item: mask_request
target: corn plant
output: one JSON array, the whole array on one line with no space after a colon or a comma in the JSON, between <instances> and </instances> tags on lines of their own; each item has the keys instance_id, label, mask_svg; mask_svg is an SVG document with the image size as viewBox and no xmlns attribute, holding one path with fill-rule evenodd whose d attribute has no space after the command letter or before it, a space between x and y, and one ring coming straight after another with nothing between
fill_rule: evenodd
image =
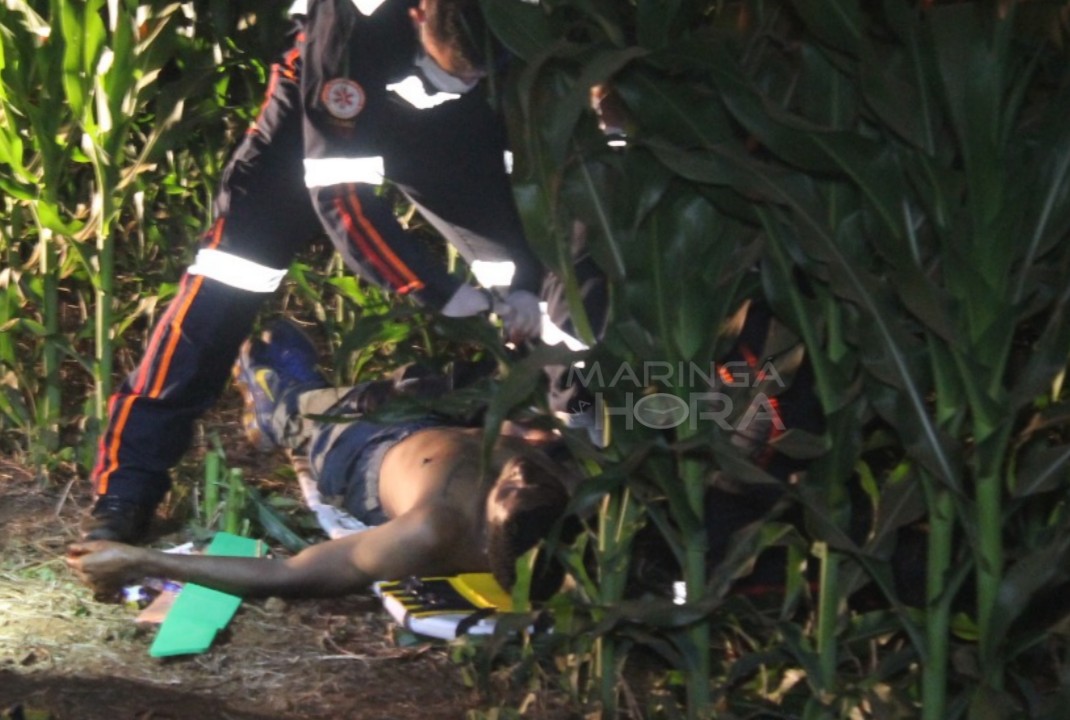
<instances>
[{"instance_id":1,"label":"corn plant","mask_svg":"<svg viewBox=\"0 0 1070 720\"><path fill-rule=\"evenodd\" d=\"M1061 552L1068 528L1046 519L1042 545L1024 544L1012 529L1034 490L1064 502L1067 453L1058 436L1039 437L1032 425L1039 395L1059 403L1058 381L1070 353L1070 330L1065 322L1070 174L1070 137L1061 118L1067 106L1065 55L1038 38L1016 34L1017 5L1000 10L973 3L917 11L891 2L880 12L866 13L860 4L845 2L833 17L806 3L793 4L803 21L806 40L789 88L765 74L760 53L768 53L771 65L784 60L769 46L751 55L752 66L713 52L710 66L732 115L774 156L773 162L742 155L714 160L734 186L759 199L771 246L771 287L788 289L784 312L805 328L811 350L836 341L836 318L846 330L846 353L813 353L816 367L842 368L845 355L860 360L869 406L895 430L927 499L930 526L928 612L918 650L923 662L923 716L948 716L949 611L959 586L971 574L977 601L968 613L976 626L980 682L965 693L975 712L1005 690L1006 666L1016 653L1009 632L1044 581L1036 577L1024 589L1021 564ZM802 265L833 307L817 318L786 274L789 256ZM1021 451L1044 454L1026 494L1018 488ZM1029 361L1015 357L1014 348L1024 342L1034 349ZM811 177L829 172L833 179L816 183ZM965 538L964 548L952 542L958 532Z\"/></svg>"},{"instance_id":2,"label":"corn plant","mask_svg":"<svg viewBox=\"0 0 1070 720\"><path fill-rule=\"evenodd\" d=\"M538 7L515 4L511 7L487 6L492 22L508 47L527 61L517 81L525 144L518 165L521 178L518 190L530 237L544 259L576 296L568 239L576 219L586 225L591 252L611 282L615 325L588 363L606 372L589 384L609 408L633 408L647 390L647 379L622 384L612 381L619 368L628 367L642 375L652 365L709 367L725 348L716 328L741 299L745 274L734 269L754 259L755 233L717 210L700 191L672 182L673 176L646 150L611 151L584 112L590 87L603 82L650 53L646 48L627 45L622 8L577 6L578 15L544 14ZM706 594L708 568L704 524L707 459L684 448L715 440L709 429L685 424L671 435L618 417L614 422L613 445L606 462L630 471L608 471L602 477L618 476L617 489L601 507L598 547L601 567L589 599L595 606L614 607L622 603L632 537L642 522L659 523L682 570L688 598L697 605ZM710 706L710 625L692 611L680 610L679 628L669 633L669 653L687 674L688 705L700 713ZM616 712L615 681L628 641L616 633L620 615L595 611L604 628L599 647L600 698L605 713ZM686 372L679 381L657 388L685 402L710 388ZM581 303L571 303L580 334L590 336ZM640 79L654 90L657 82L649 76ZM586 44L571 37L592 38Z\"/></svg>"},{"instance_id":3,"label":"corn plant","mask_svg":"<svg viewBox=\"0 0 1070 720\"><path fill-rule=\"evenodd\" d=\"M60 349L58 291L62 245L60 235L69 230L58 211L62 189L68 181L72 151L65 137L71 129L71 118L55 91L62 78L62 61L53 44L48 43L51 28L27 3L12 3L5 6L0 70L3 80L0 107L3 122L0 131L0 159L8 169L4 184L7 200L8 231L4 243L12 249L8 257L17 257L18 249L34 242L33 261L12 263L11 271L17 273L27 297L40 307L39 323L21 315L10 320L6 331L14 337L13 329L20 327L41 340L40 358L42 383L28 382L30 389L42 388L31 396L38 409L29 425L48 436L41 447L48 452L56 449L61 397L59 374ZM27 379L39 376L17 366L10 354L6 361Z\"/></svg>"},{"instance_id":4,"label":"corn plant","mask_svg":"<svg viewBox=\"0 0 1070 720\"><path fill-rule=\"evenodd\" d=\"M25 421L32 436L40 426L54 439L62 405L68 409L80 405L82 379L76 370L66 384L70 397L61 397L59 368L65 359L84 369L95 388L89 415L101 419L114 374L113 360L123 332L147 317L150 326L157 304L169 295L165 279L173 281L207 222L213 180L223 166L226 151L258 105L266 61L283 40L281 7L268 14L253 4L205 2L159 6L134 2L10 1L0 7L0 181L5 191L3 249L12 269L4 287L20 289L18 316L5 319L5 337L38 348L35 363L24 353L3 355L11 373L29 380L18 384L23 403L37 409ZM251 43L262 59L249 63L243 53ZM232 122L223 120L235 105Z\"/></svg>"},{"instance_id":5,"label":"corn plant","mask_svg":"<svg viewBox=\"0 0 1070 720\"><path fill-rule=\"evenodd\" d=\"M769 478L737 454L724 434L683 427L668 433L617 423L612 448L601 460L604 476L629 479L588 490L636 496L682 566L690 611L645 615L661 629L656 647L687 675L687 710L702 717L749 668L782 674L794 666L806 680L787 692L766 692L763 708L786 705L806 717L840 717L866 707L908 707L928 718L999 712L1020 702L1043 714L1036 686L1009 669L1064 612L1028 617L1065 579L1067 461L1063 376L1070 351L1070 324L1066 323L1070 197L1067 165L1065 3L796 2L783 2L486 4L493 29L522 60L512 96L523 139L518 194L529 232L544 260L569 281L568 229L577 218L589 228L592 254L612 283L613 324L587 363L699 362L720 359L726 346L717 330L742 297L762 296L805 346L824 427L819 436L788 432L774 445L809 462L788 496L806 518L802 527L737 535L735 560L754 559L768 543L787 543L789 557L813 567L817 597L812 610L803 602L808 577L790 569L781 621L719 679L712 677L711 634L722 634L724 588L734 560L710 569L703 542L705 480L719 470L758 490ZM891 565L900 532L921 514L927 519L926 597L921 614L908 607ZM590 86L609 81L632 116L629 147L609 153L584 110ZM877 656L870 676L845 671L860 661L860 643L898 633L908 640L899 655ZM874 516L862 538L852 531L848 486L860 477ZM859 614L846 602L866 582L880 588L887 609ZM703 388L672 377L643 389L688 398ZM606 553L589 598L594 605L620 569ZM953 671L951 654L971 658L976 677ZM628 404L619 387L597 387L616 409ZM624 518L618 501L599 521L610 528ZM885 458L875 467L865 453L877 446ZM916 658L922 672L909 673L904 657ZM603 689L602 704L611 711L615 700Z\"/></svg>"}]
</instances>

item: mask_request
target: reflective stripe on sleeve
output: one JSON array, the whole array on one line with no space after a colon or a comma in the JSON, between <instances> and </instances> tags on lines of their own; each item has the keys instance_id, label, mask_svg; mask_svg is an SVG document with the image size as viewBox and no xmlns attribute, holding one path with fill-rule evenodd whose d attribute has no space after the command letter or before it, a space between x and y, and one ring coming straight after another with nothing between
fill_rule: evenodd
<instances>
[{"instance_id":1,"label":"reflective stripe on sleeve","mask_svg":"<svg viewBox=\"0 0 1070 720\"><path fill-rule=\"evenodd\" d=\"M550 318L546 302L540 302L540 308L542 316L540 339L548 345L552 345L564 344L569 350L576 351L583 351L589 349L589 346L579 339L571 335L555 324Z\"/></svg>"},{"instance_id":2,"label":"reflective stripe on sleeve","mask_svg":"<svg viewBox=\"0 0 1070 720\"><path fill-rule=\"evenodd\" d=\"M304 159L305 183L307 188L323 187L351 183L363 183L377 186L383 184L384 168L384 160L380 155L375 157L353 158L340 157L315 159L309 158Z\"/></svg>"},{"instance_id":3,"label":"reflective stripe on sleeve","mask_svg":"<svg viewBox=\"0 0 1070 720\"><path fill-rule=\"evenodd\" d=\"M361 13L366 16L370 16L382 5L385 0L353 0L354 4ZM291 5L289 12L290 16L297 15L307 15L308 9L308 0L295 0Z\"/></svg>"},{"instance_id":4,"label":"reflective stripe on sleeve","mask_svg":"<svg viewBox=\"0 0 1070 720\"><path fill-rule=\"evenodd\" d=\"M252 292L267 293L274 292L282 282L287 270L268 267L223 251L205 248L198 251L194 263L188 270L188 274L204 276L235 288Z\"/></svg>"},{"instance_id":5,"label":"reflective stripe on sleeve","mask_svg":"<svg viewBox=\"0 0 1070 720\"><path fill-rule=\"evenodd\" d=\"M515 273L515 264L511 261L490 261L474 260L471 264L471 270L477 281L482 286L488 288L509 286Z\"/></svg>"},{"instance_id":6,"label":"reflective stripe on sleeve","mask_svg":"<svg viewBox=\"0 0 1070 720\"><path fill-rule=\"evenodd\" d=\"M370 16L382 5L385 0L353 0L354 4L361 13L366 16Z\"/></svg>"},{"instance_id":7,"label":"reflective stripe on sleeve","mask_svg":"<svg viewBox=\"0 0 1070 720\"><path fill-rule=\"evenodd\" d=\"M448 101L457 99L462 96L456 93L440 92L428 94L422 81L416 75L411 75L403 80L386 86L388 90L392 91L418 109L429 109Z\"/></svg>"}]
</instances>

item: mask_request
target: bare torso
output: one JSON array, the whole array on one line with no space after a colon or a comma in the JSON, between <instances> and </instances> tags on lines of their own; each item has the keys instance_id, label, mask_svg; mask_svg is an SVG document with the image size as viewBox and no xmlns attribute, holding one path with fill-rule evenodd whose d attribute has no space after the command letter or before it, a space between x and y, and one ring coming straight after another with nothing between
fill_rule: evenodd
<instances>
[{"instance_id":1,"label":"bare torso","mask_svg":"<svg viewBox=\"0 0 1070 720\"><path fill-rule=\"evenodd\" d=\"M419 431L399 442L386 453L381 467L379 481L380 502L386 515L391 518L398 517L418 505L431 501L445 502L474 519L476 508L472 495L479 491L480 480L478 476L479 440L471 429L451 427L434 427ZM478 472L459 472L465 467L474 464Z\"/></svg>"},{"instance_id":2,"label":"bare torso","mask_svg":"<svg viewBox=\"0 0 1070 720\"><path fill-rule=\"evenodd\" d=\"M480 472L481 429L447 427L434 427L419 431L397 443L384 457L379 476L379 499L387 518L395 519L413 512L430 512L436 519L436 532L450 539L451 551L449 561L455 571L475 571L488 569L483 534L486 485Z\"/></svg>"},{"instance_id":3,"label":"bare torso","mask_svg":"<svg viewBox=\"0 0 1070 720\"><path fill-rule=\"evenodd\" d=\"M481 467L482 428L432 427L417 432L394 445L385 455L379 476L380 500L387 517L397 517L426 502L443 502L453 506L473 521L483 513L486 490L500 471L504 460L516 454L530 455L533 451L528 444L515 438L500 437L492 451L488 468Z\"/></svg>"}]
</instances>

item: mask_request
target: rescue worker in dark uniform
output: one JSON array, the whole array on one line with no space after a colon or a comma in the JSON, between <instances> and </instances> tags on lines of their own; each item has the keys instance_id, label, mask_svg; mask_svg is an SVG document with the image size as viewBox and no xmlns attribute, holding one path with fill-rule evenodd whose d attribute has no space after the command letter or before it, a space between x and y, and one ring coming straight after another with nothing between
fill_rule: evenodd
<instances>
[{"instance_id":1,"label":"rescue worker in dark uniform","mask_svg":"<svg viewBox=\"0 0 1070 720\"><path fill-rule=\"evenodd\" d=\"M138 368L113 395L92 476L98 500L81 528L86 539L137 541L143 537L156 507L170 487L169 472L189 446L194 421L215 402L263 300L279 286L292 259L322 226L355 274L382 287L411 297L452 318L496 311L513 340L534 336L539 328L538 291L542 273L525 240L505 170L505 130L481 89L482 63L477 0L309 0L306 15L298 17L294 46L273 69L263 109L226 167L215 205L215 219L171 304L155 328ZM455 280L430 250L402 230L387 201L376 192L385 179L400 189L471 265L514 269L499 296Z\"/></svg>"}]
</instances>

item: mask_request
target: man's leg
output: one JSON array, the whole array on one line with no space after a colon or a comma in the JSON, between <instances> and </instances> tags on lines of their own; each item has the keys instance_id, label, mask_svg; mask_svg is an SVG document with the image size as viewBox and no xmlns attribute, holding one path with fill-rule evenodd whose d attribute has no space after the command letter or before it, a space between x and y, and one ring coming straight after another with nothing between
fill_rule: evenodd
<instances>
[{"instance_id":1,"label":"man's leg","mask_svg":"<svg viewBox=\"0 0 1070 720\"><path fill-rule=\"evenodd\" d=\"M216 203L217 218L194 263L181 281L179 292L155 328L139 366L110 399L108 421L100 441L97 460L92 476L98 500L82 527L85 538L136 541L144 535L155 508L170 487L169 472L189 446L194 421L218 399L242 340L248 335L261 302L278 286L292 257L318 226L303 181L296 53L274 68L265 104L258 119L229 162Z\"/></svg>"},{"instance_id":2,"label":"man's leg","mask_svg":"<svg viewBox=\"0 0 1070 720\"><path fill-rule=\"evenodd\" d=\"M419 430L441 425L442 421L427 417L382 423L364 419L363 412L369 392L375 393L379 381L344 389L321 390L302 394L297 405L310 415L320 415L312 418L305 417L302 423L307 439L300 451L307 454L311 474L321 494L333 500L359 521L368 525L378 525L388 520L379 499L380 468L387 452L396 444Z\"/></svg>"},{"instance_id":3,"label":"man's leg","mask_svg":"<svg viewBox=\"0 0 1070 720\"><path fill-rule=\"evenodd\" d=\"M249 293L235 293L220 282L186 274L179 293L155 329L138 369L123 382L110 400L108 425L101 437L93 478L98 499L94 513L83 527L88 539L135 539L145 531L151 512L169 488L168 472L189 445L194 419L212 404L223 387L230 364L226 356L234 356L243 333L247 333L259 304L259 298Z\"/></svg>"},{"instance_id":4,"label":"man's leg","mask_svg":"<svg viewBox=\"0 0 1070 720\"><path fill-rule=\"evenodd\" d=\"M392 392L393 381L378 381L347 388L326 387L326 382L315 370L316 352L310 341L292 325L280 320L261 338L251 339L243 345L235 370L236 385L243 395L246 434L252 443L262 449L287 448L296 453L295 460L307 456L308 467L322 494L329 497L344 497L348 511L364 523L378 524L386 520L378 500L378 463L388 447L379 441L389 441L393 432L406 432L407 424L393 426L360 420L371 404L377 408L384 397ZM370 446L378 446L376 452L366 452Z\"/></svg>"},{"instance_id":5,"label":"man's leg","mask_svg":"<svg viewBox=\"0 0 1070 720\"><path fill-rule=\"evenodd\" d=\"M354 403L343 403L348 394L361 389L364 385L352 387L326 387L300 392L289 402L278 402L270 419L271 431L281 447L299 451L315 438L341 431L349 425L348 419L355 419L360 414ZM320 418L333 415L338 421L326 421Z\"/></svg>"}]
</instances>

